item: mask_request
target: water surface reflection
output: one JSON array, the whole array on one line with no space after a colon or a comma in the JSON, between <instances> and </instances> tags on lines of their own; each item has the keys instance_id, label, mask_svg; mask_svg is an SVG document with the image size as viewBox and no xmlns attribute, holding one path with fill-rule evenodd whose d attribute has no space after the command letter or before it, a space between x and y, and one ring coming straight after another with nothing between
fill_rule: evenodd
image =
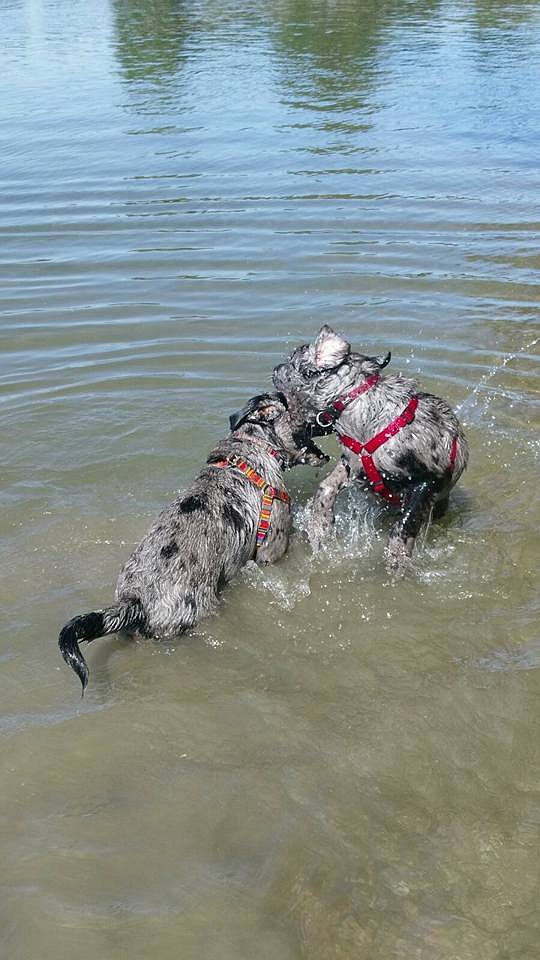
<instances>
[{"instance_id":1,"label":"water surface reflection","mask_svg":"<svg viewBox=\"0 0 540 960\"><path fill-rule=\"evenodd\" d=\"M298 2L260 3L103 0L82 7L60 0L4 7L0 109L3 113L2 311L0 369L3 488L1 495L3 648L0 654L3 883L1 946L9 957L170 958L308 960L538 960L538 713L536 420L538 286L535 99L539 17L533 2ZM174 647L108 640L88 648L94 682L83 702L55 650L57 630L70 615L108 601L119 566L162 502L188 480L242 398L266 386L275 361L324 321L334 322L365 352L393 351L393 364L461 407L472 447L471 465L444 521L428 530L409 579L389 583L381 561L388 516L352 491L342 496L335 536L316 560L306 546L307 502L318 479L307 469L290 476L298 504L290 556L273 570L248 570L227 592L218 614Z\"/></svg>"}]
</instances>

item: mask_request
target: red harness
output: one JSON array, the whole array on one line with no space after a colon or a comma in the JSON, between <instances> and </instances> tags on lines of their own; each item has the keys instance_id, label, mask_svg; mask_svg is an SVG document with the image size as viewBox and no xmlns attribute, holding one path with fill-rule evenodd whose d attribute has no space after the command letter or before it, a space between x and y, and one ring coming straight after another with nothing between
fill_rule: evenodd
<instances>
[{"instance_id":1,"label":"red harness","mask_svg":"<svg viewBox=\"0 0 540 960\"><path fill-rule=\"evenodd\" d=\"M342 412L352 401L378 383L380 379L379 374L374 374L369 377L361 384L342 396L332 403L325 410L318 413L315 419L318 426L323 427L327 427L333 424L339 417Z\"/></svg>"},{"instance_id":2,"label":"red harness","mask_svg":"<svg viewBox=\"0 0 540 960\"><path fill-rule=\"evenodd\" d=\"M338 441L360 457L365 475L371 484L373 491L394 506L402 506L402 496L393 492L387 487L381 474L374 463L372 454L388 440L394 436L403 428L413 422L419 400L418 396L414 395L403 412L386 427L364 444L349 436L338 433ZM355 397L366 391L380 379L378 375L374 375L366 380L362 385L331 404L333 409L340 412ZM457 435L452 441L449 463L449 468L453 473L457 452Z\"/></svg>"},{"instance_id":3,"label":"red harness","mask_svg":"<svg viewBox=\"0 0 540 960\"><path fill-rule=\"evenodd\" d=\"M338 434L339 442L351 450L360 457L364 472L371 484L374 491L390 503L396 506L401 505L402 500L401 495L393 493L385 484L382 476L373 461L372 454L389 439L394 436L405 426L413 422L418 402L418 396L413 396L404 411L385 428L364 444L346 435Z\"/></svg>"}]
</instances>

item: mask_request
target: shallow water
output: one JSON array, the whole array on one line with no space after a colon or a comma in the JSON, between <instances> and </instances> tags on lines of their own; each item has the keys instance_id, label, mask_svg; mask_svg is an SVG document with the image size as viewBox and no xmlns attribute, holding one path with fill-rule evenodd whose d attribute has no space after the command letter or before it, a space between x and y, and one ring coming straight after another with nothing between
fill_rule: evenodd
<instances>
[{"instance_id":1,"label":"shallow water","mask_svg":"<svg viewBox=\"0 0 540 960\"><path fill-rule=\"evenodd\" d=\"M540 804L539 749L540 644L537 631L538 419L538 84L540 8L537 2L377 2L180 3L175 0L5 0L0 38L2 347L0 361L2 455L1 840L0 944L6 958L270 960L537 960ZM92 677L85 699L55 650L58 629L70 616L108 602L121 563L160 505L190 478L233 411L268 382L273 364L329 320L366 352L393 351L393 364L461 407L471 446L471 462L444 521L430 527L403 582L389 582L381 559L389 516L354 490L341 495L335 535L315 560L306 543L307 506L319 476L305 467L288 478L298 503L290 556L270 570L249 569L227 590L218 613L173 647L100 640L87 650Z\"/></svg>"}]
</instances>

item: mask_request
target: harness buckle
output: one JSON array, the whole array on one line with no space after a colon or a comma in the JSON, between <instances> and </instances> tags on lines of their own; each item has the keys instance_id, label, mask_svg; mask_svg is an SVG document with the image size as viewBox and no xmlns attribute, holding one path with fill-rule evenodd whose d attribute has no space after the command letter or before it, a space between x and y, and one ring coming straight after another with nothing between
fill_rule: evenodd
<instances>
[{"instance_id":1,"label":"harness buckle","mask_svg":"<svg viewBox=\"0 0 540 960\"><path fill-rule=\"evenodd\" d=\"M322 428L325 428L333 424L336 418L332 414L329 410L325 410L317 413L315 420L316 425Z\"/></svg>"}]
</instances>

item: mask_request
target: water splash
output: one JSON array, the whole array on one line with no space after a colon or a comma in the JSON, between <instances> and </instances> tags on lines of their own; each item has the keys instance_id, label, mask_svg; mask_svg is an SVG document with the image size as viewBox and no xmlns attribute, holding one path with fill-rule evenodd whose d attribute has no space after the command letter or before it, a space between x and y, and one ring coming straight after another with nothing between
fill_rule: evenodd
<instances>
[{"instance_id":1,"label":"water splash","mask_svg":"<svg viewBox=\"0 0 540 960\"><path fill-rule=\"evenodd\" d=\"M301 565L292 571L288 569L284 570L278 567L259 567L253 562L249 562L245 567L242 574L244 580L256 588L270 593L275 603L284 610L291 611L303 599L309 596L311 592L309 578Z\"/></svg>"},{"instance_id":2,"label":"water splash","mask_svg":"<svg viewBox=\"0 0 540 960\"><path fill-rule=\"evenodd\" d=\"M476 385L463 401L456 408L456 413L460 414L471 402L482 388L494 377L512 361L522 354L530 350L540 341L540 337L536 337L535 339L521 347L519 350L509 355L502 361L493 366L487 373L482 376Z\"/></svg>"},{"instance_id":3,"label":"water splash","mask_svg":"<svg viewBox=\"0 0 540 960\"><path fill-rule=\"evenodd\" d=\"M312 576L336 575L339 570L349 583L351 578L350 561L361 561L354 564L355 578L362 569L365 573L380 561L373 558L377 553L382 556L386 535L384 522L385 508L365 497L362 491L352 485L340 497L336 506L336 523L316 554L308 543L313 500L297 505L294 511L294 534L286 562L275 566L259 567L254 563L247 564L242 573L242 578L254 588L269 593L272 597L271 602L289 612L312 593ZM339 575L335 581L338 589L343 580Z\"/></svg>"},{"instance_id":4,"label":"water splash","mask_svg":"<svg viewBox=\"0 0 540 960\"><path fill-rule=\"evenodd\" d=\"M350 484L337 499L335 513L335 523L315 557L316 568L321 572L330 572L335 566L349 560L364 560L382 545L383 537L384 520L386 509L363 492L357 484ZM296 529L302 532L308 540L313 503L311 499L306 504L298 506L294 513L294 524ZM313 568L314 557L309 547L307 561L309 570Z\"/></svg>"}]
</instances>

